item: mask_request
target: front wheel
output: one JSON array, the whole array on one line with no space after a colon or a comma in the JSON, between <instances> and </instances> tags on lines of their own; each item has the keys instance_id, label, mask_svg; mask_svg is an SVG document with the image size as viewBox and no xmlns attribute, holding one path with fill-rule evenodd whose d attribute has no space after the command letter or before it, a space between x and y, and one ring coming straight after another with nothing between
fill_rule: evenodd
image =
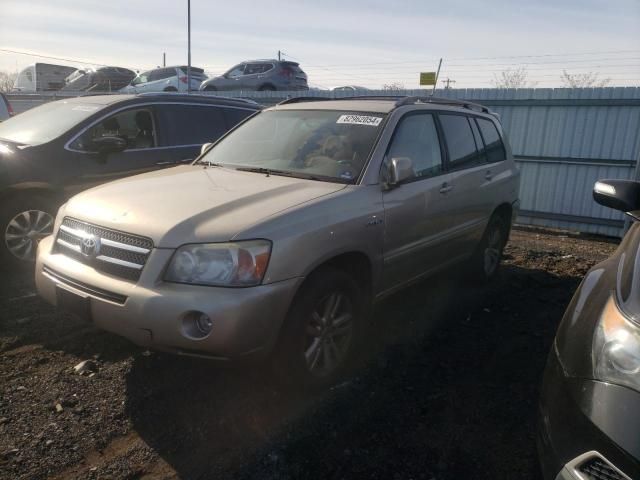
<instances>
[{"instance_id":1,"label":"front wheel","mask_svg":"<svg viewBox=\"0 0 640 480\"><path fill-rule=\"evenodd\" d=\"M363 327L364 298L355 281L343 271L327 267L312 274L298 292L285 322L282 333L274 354L274 365L277 376L290 386L318 389L325 388L333 384L345 373L352 361L358 344L361 339Z\"/></svg>"},{"instance_id":2,"label":"front wheel","mask_svg":"<svg viewBox=\"0 0 640 480\"><path fill-rule=\"evenodd\" d=\"M0 250L0 257L3 266L25 266L30 264L35 258L37 247L40 240L53 232L54 220L54 209L51 201L37 196L29 196L27 197L17 197L6 202L0 209L0 231L2 235Z\"/></svg>"},{"instance_id":3,"label":"front wheel","mask_svg":"<svg viewBox=\"0 0 640 480\"><path fill-rule=\"evenodd\" d=\"M204 91L214 92L218 90L217 89L216 87L211 85L207 85L204 89Z\"/></svg>"}]
</instances>

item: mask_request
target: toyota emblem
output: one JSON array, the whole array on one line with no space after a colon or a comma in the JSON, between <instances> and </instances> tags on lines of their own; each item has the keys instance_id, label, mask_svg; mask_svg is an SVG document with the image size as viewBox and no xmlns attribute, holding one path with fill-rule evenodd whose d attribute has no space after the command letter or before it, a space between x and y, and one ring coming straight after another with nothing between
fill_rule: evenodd
<instances>
[{"instance_id":1,"label":"toyota emblem","mask_svg":"<svg viewBox=\"0 0 640 480\"><path fill-rule=\"evenodd\" d=\"M81 252L84 256L89 257L95 257L99 254L100 248L100 243L99 238L92 235L85 237L82 241L81 246Z\"/></svg>"}]
</instances>

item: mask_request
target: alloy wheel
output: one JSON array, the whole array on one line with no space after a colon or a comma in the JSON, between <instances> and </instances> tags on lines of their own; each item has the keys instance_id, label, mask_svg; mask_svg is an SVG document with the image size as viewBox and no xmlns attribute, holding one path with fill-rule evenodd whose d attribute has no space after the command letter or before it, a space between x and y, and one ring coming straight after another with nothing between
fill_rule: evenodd
<instances>
[{"instance_id":1,"label":"alloy wheel","mask_svg":"<svg viewBox=\"0 0 640 480\"><path fill-rule=\"evenodd\" d=\"M495 271L499 265L502 247L502 233L499 225L496 223L488 234L486 246L484 252L484 270L487 277L491 276Z\"/></svg>"},{"instance_id":2,"label":"alloy wheel","mask_svg":"<svg viewBox=\"0 0 640 480\"><path fill-rule=\"evenodd\" d=\"M20 213L11 219L6 228L4 236L5 244L9 252L15 257L21 260L31 260L35 258L36 248L39 241L43 238L51 234L53 230L54 218L49 213L39 210L28 210Z\"/></svg>"},{"instance_id":3,"label":"alloy wheel","mask_svg":"<svg viewBox=\"0 0 640 480\"><path fill-rule=\"evenodd\" d=\"M306 328L305 356L307 367L311 373L317 376L327 376L333 373L343 362L351 345L354 319L353 304L348 296L340 292L333 292L319 301L309 319Z\"/></svg>"}]
</instances>

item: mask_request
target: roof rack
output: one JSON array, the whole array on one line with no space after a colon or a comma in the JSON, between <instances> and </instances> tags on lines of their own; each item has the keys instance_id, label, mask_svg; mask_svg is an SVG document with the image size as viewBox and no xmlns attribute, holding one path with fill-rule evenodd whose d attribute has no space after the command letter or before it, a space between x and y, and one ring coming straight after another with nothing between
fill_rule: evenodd
<instances>
[{"instance_id":1,"label":"roof rack","mask_svg":"<svg viewBox=\"0 0 640 480\"><path fill-rule=\"evenodd\" d=\"M420 103L426 103L456 106L485 113L494 114L489 108L480 104L464 100L459 100L439 97L427 96L380 95L365 95L361 96L348 96L335 98L319 97L307 97L303 96L290 98L280 102L276 105L282 105L312 101L338 101L361 100L391 100L396 102L395 107Z\"/></svg>"},{"instance_id":2,"label":"roof rack","mask_svg":"<svg viewBox=\"0 0 640 480\"><path fill-rule=\"evenodd\" d=\"M171 91L163 92L144 92L135 94L140 97L155 96L171 96L176 97L199 98L206 98L218 100L223 100L234 101L259 105L258 102L248 98L236 97L229 97L217 95L211 95L199 93L173 92Z\"/></svg>"},{"instance_id":3,"label":"roof rack","mask_svg":"<svg viewBox=\"0 0 640 480\"><path fill-rule=\"evenodd\" d=\"M283 105L297 103L312 101L324 101L335 100L330 98L324 97L316 97L302 96L294 97L286 99L276 104L277 105Z\"/></svg>"},{"instance_id":4,"label":"roof rack","mask_svg":"<svg viewBox=\"0 0 640 480\"><path fill-rule=\"evenodd\" d=\"M459 100L440 97L426 96L409 96L401 99L396 103L396 107L419 103L430 103L434 104L458 106L464 108L485 113L493 113L485 106L464 100Z\"/></svg>"}]
</instances>

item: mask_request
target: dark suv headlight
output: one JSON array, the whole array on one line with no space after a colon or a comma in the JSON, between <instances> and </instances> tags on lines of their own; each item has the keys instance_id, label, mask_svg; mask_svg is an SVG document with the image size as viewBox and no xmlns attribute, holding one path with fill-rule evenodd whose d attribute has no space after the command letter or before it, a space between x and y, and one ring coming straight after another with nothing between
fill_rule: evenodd
<instances>
[{"instance_id":1,"label":"dark suv headlight","mask_svg":"<svg viewBox=\"0 0 640 480\"><path fill-rule=\"evenodd\" d=\"M592 357L595 377L599 380L620 385L626 386L640 392L640 326L631 320L622 312L612 295L608 300L603 310L594 336Z\"/></svg>"}]
</instances>

